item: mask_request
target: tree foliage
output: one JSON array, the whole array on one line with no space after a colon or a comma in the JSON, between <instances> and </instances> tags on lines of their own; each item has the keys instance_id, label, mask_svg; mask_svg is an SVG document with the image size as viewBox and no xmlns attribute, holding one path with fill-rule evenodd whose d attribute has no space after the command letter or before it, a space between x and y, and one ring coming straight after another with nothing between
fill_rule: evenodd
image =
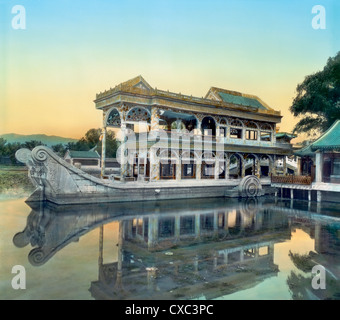
<instances>
[{"instance_id":1,"label":"tree foliage","mask_svg":"<svg viewBox=\"0 0 340 320\"><path fill-rule=\"evenodd\" d=\"M85 134L85 136L80 139L76 142L70 142L67 144L57 144L52 146L52 150L62 157L64 156L67 150L82 151L96 150L101 155L102 142L100 141L101 133L101 129L89 129ZM31 150L40 145L45 145L40 141L36 141L34 140L23 143L16 142L12 143L8 143L4 138L0 138L0 157L9 157L13 165L16 163L15 155L16 151L22 148L27 148ZM108 131L106 137L106 157L116 157L116 152L118 148L118 143L116 139L113 131Z\"/></svg>"},{"instance_id":2,"label":"tree foliage","mask_svg":"<svg viewBox=\"0 0 340 320\"><path fill-rule=\"evenodd\" d=\"M300 133L307 133L312 134L321 133L328 129L337 119L340 119L340 52L338 52L336 56L329 58L326 65L323 70L307 76L305 77L304 81L297 86L297 94L290 109L295 117L302 117L295 127L293 132Z\"/></svg>"},{"instance_id":3,"label":"tree foliage","mask_svg":"<svg viewBox=\"0 0 340 320\"><path fill-rule=\"evenodd\" d=\"M100 155L102 148L101 133L101 129L91 129L86 132L85 136L76 142L68 143L66 148L70 150L79 151L88 151L92 149L96 150ZM116 157L116 152L118 148L118 143L116 139L113 131L107 131L106 138L106 157Z\"/></svg>"},{"instance_id":4,"label":"tree foliage","mask_svg":"<svg viewBox=\"0 0 340 320\"><path fill-rule=\"evenodd\" d=\"M7 157L9 158L11 163L13 164L17 163L15 156L16 151L20 149L21 148L27 148L31 150L37 146L40 145L44 145L41 141L31 140L32 141L27 141L24 143L15 142L13 143L8 143L6 139L0 138L0 157Z\"/></svg>"}]
</instances>

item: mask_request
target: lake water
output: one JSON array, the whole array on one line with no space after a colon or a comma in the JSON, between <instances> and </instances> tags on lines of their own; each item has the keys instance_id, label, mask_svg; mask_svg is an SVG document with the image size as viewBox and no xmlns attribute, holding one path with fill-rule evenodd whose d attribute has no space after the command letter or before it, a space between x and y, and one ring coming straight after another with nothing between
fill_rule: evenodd
<instances>
[{"instance_id":1,"label":"lake water","mask_svg":"<svg viewBox=\"0 0 340 320\"><path fill-rule=\"evenodd\" d=\"M0 299L114 299L118 300L153 299L282 299L340 299L340 210L337 204L319 204L300 201L284 201L272 198L253 200L208 199L181 201L144 202L137 203L58 206L48 203L26 204L24 198L15 199L7 198L0 201ZM17 275L11 272L14 265L22 265L25 269L25 289L13 289L11 280ZM324 284L325 289L315 287L315 283L320 286Z\"/></svg>"}]
</instances>

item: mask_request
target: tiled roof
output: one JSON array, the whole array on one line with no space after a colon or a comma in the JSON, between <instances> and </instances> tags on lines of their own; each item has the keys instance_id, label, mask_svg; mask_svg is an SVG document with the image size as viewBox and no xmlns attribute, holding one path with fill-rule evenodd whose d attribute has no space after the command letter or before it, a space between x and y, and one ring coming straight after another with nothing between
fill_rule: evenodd
<instances>
[{"instance_id":1,"label":"tiled roof","mask_svg":"<svg viewBox=\"0 0 340 320\"><path fill-rule=\"evenodd\" d=\"M325 151L329 150L330 151L340 150L340 120L337 120L324 134L311 145L311 150L314 151L318 150Z\"/></svg>"},{"instance_id":2,"label":"tiled roof","mask_svg":"<svg viewBox=\"0 0 340 320\"><path fill-rule=\"evenodd\" d=\"M109 103L112 96L120 93L139 94L155 99L157 104L159 104L158 99L162 99L162 103L171 107L174 105L178 108L184 109L188 105L194 105L195 108L205 107L211 107L215 114L216 109L228 108L240 111L246 111L257 112L263 115L268 115L281 118L281 114L280 111L276 111L258 97L254 95L223 89L215 87L211 87L205 97L200 98L179 93L175 93L154 88L149 85L142 76L138 76L98 94L97 93L95 101L97 109L101 109ZM179 100L184 103L182 105L178 105L178 101L174 104L173 100ZM120 99L125 99L125 97L121 95ZM166 102L164 102L163 98L166 98ZM189 110L193 111L192 106Z\"/></svg>"},{"instance_id":3,"label":"tiled roof","mask_svg":"<svg viewBox=\"0 0 340 320\"><path fill-rule=\"evenodd\" d=\"M292 139L298 137L294 134L285 132L280 132L276 133L276 138L285 138Z\"/></svg>"},{"instance_id":4,"label":"tiled roof","mask_svg":"<svg viewBox=\"0 0 340 320\"><path fill-rule=\"evenodd\" d=\"M294 150L294 155L301 157L308 156L314 156L315 154L311 149L311 145L307 145L309 146L306 146L302 148L295 151Z\"/></svg>"},{"instance_id":5,"label":"tiled roof","mask_svg":"<svg viewBox=\"0 0 340 320\"><path fill-rule=\"evenodd\" d=\"M224 92L218 92L219 96L221 97L224 102L240 105L254 107L258 109L262 109L265 110L268 109L264 107L257 99L248 97L241 95L234 95Z\"/></svg>"},{"instance_id":6,"label":"tiled roof","mask_svg":"<svg viewBox=\"0 0 340 320\"><path fill-rule=\"evenodd\" d=\"M88 159L89 158L96 159L100 159L100 158L99 154L95 151L74 151L70 150L69 153L70 157L73 158L84 158Z\"/></svg>"}]
</instances>

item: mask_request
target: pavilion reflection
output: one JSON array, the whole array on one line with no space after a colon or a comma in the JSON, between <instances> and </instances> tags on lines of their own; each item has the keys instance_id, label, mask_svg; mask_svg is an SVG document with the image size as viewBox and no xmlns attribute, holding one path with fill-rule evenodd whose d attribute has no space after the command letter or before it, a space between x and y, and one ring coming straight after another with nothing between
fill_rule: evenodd
<instances>
[{"instance_id":1,"label":"pavilion reflection","mask_svg":"<svg viewBox=\"0 0 340 320\"><path fill-rule=\"evenodd\" d=\"M114 262L104 263L104 242L105 226L101 226L99 237L99 269L98 280L91 283L90 292L95 299L161 299L196 298L202 295L206 298L211 298L250 287L269 277L277 275L278 267L274 262L274 244L290 238L290 226L288 217L284 214L276 214L264 203L257 203L242 201L217 206L213 209L209 208L205 209L180 212L176 211L161 215L157 214L120 220L119 225L118 250L115 257L110 257Z\"/></svg>"},{"instance_id":2,"label":"pavilion reflection","mask_svg":"<svg viewBox=\"0 0 340 320\"><path fill-rule=\"evenodd\" d=\"M29 262L35 266L43 265L59 251L92 230L99 229L98 279L91 282L89 290L94 299L152 299L215 298L252 287L270 277L276 276L279 270L274 261L275 244L290 239L292 230L300 223L315 240L315 251L326 252L325 241L319 241L327 236L328 226L324 221L316 219L311 212L299 207L295 208L286 201L280 202L273 206L273 201L259 200L243 200L206 199L190 201L170 201L111 204L57 206L50 203L32 204L32 211L28 218L26 228L14 236L13 241L16 246L23 247L30 244L33 248L28 255ZM332 240L329 246L335 246Z\"/></svg>"}]
</instances>

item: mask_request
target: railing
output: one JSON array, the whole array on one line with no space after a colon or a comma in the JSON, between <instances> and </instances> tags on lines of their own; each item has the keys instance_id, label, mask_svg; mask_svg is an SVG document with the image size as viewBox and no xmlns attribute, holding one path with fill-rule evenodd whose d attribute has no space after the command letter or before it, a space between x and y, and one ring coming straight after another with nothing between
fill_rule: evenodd
<instances>
[{"instance_id":1,"label":"railing","mask_svg":"<svg viewBox=\"0 0 340 320\"><path fill-rule=\"evenodd\" d=\"M171 131L162 129L161 131L163 135L160 136L161 140L166 137L169 142L171 138L180 138L186 141L190 141L190 139L195 139L204 141L204 139L210 139L215 142L223 144L239 144L253 146L259 146L278 147L278 144L271 141L267 141L253 140L238 138L227 137L216 135L210 135L199 133L193 131L189 132L176 132L176 130ZM134 132L136 138L136 142L140 141L139 140L140 136L145 137L150 134L151 130L145 133ZM280 147L290 149L293 147L289 144L280 145ZM155 130L155 132L159 130ZM288 164L288 159L287 162Z\"/></svg>"},{"instance_id":2,"label":"railing","mask_svg":"<svg viewBox=\"0 0 340 320\"><path fill-rule=\"evenodd\" d=\"M290 184L309 185L312 183L312 180L311 176L297 176L293 175L287 176L276 176L272 175L271 178L271 183Z\"/></svg>"}]
</instances>

